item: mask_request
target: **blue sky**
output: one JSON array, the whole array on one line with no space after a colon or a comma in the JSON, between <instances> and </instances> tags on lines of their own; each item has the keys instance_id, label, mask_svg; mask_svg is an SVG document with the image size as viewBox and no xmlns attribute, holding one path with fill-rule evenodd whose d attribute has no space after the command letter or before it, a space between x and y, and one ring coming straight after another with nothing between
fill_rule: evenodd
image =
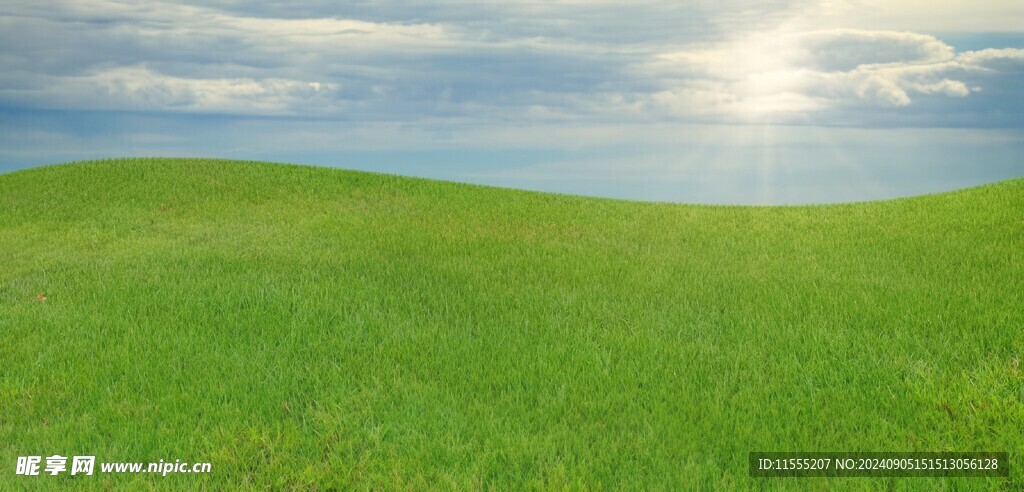
<instances>
[{"instance_id":1,"label":"blue sky","mask_svg":"<svg viewBox=\"0 0 1024 492\"><path fill-rule=\"evenodd\" d=\"M89 0L38 2L7 0L0 11L0 171L73 160L120 156L207 156L306 163L543 190L625 198L687 202L772 204L856 201L947 190L1024 175L1024 3L1016 1L932 2L921 0L725 0L616 2L603 0L468 2L435 1L257 2L226 0L180 2Z\"/></svg>"}]
</instances>

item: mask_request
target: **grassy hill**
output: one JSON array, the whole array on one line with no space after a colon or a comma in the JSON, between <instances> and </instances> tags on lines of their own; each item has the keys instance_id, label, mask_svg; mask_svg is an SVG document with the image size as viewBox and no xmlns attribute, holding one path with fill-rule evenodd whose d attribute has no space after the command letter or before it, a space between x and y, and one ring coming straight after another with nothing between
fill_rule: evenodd
<instances>
[{"instance_id":1,"label":"grassy hill","mask_svg":"<svg viewBox=\"0 0 1024 492\"><path fill-rule=\"evenodd\" d=\"M1024 486L1024 371L1024 180L894 201L816 207L721 207L642 203L537 193L311 167L206 160L134 159L71 164L0 175L0 458L0 486L42 488L73 484L87 487L432 488L825 489L1018 488ZM1014 466L1008 479L749 479L748 451L818 451L1010 451ZM17 455L96 455L98 461L209 461L210 475L13 476Z\"/></svg>"}]
</instances>

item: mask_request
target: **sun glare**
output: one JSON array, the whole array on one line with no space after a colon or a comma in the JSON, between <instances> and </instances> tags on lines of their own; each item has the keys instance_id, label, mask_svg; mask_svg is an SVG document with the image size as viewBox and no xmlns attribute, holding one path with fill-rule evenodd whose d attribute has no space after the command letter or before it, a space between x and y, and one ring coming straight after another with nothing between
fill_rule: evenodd
<instances>
[{"instance_id":1,"label":"sun glare","mask_svg":"<svg viewBox=\"0 0 1024 492\"><path fill-rule=\"evenodd\" d=\"M746 121L765 122L782 115L789 117L799 116L799 113L819 109L819 104L800 90L806 83L806 70L799 66L794 59L798 49L794 33L774 31L751 36L736 43L732 49L735 81L731 88L736 91L737 103L733 109L735 114Z\"/></svg>"}]
</instances>

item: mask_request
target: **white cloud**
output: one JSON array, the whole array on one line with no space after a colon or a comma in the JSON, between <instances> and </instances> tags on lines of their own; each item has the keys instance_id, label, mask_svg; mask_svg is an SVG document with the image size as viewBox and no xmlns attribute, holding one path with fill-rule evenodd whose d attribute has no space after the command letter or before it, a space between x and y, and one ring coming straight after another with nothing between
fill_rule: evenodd
<instances>
[{"instance_id":1,"label":"white cloud","mask_svg":"<svg viewBox=\"0 0 1024 492\"><path fill-rule=\"evenodd\" d=\"M988 50L955 54L953 48L933 36L907 32L884 32L839 29L804 32L777 31L752 35L725 43L704 44L657 56L639 68L647 77L664 82L665 88L650 95L651 106L671 109L677 115L713 115L726 120L774 122L821 122L836 117L836 111L850 107L907 108L919 97L965 98L982 89L978 79L983 73L1004 78L1024 67L1024 49Z\"/></svg>"},{"instance_id":2,"label":"white cloud","mask_svg":"<svg viewBox=\"0 0 1024 492\"><path fill-rule=\"evenodd\" d=\"M963 64L994 71L1006 73L1020 72L1024 71L1024 49L989 49L964 53L957 56L957 61Z\"/></svg>"},{"instance_id":3,"label":"white cloud","mask_svg":"<svg viewBox=\"0 0 1024 492\"><path fill-rule=\"evenodd\" d=\"M270 78L265 79L237 78L198 79L171 76L154 71L144 66L114 67L116 68L79 76L49 78L46 85L30 90L13 91L9 90L0 91L4 96L36 101L39 106L57 108L75 106L81 109L115 109L220 112L239 114L256 114L289 115L312 109L323 110L322 104L334 104L331 94L340 90L337 84Z\"/></svg>"},{"instance_id":4,"label":"white cloud","mask_svg":"<svg viewBox=\"0 0 1024 492\"><path fill-rule=\"evenodd\" d=\"M705 0L683 7L671 2L645 0L627 9L612 1L510 2L457 3L409 1L397 8L386 2L359 2L343 5L316 1L286 10L276 3L220 1L198 6L157 1L60 0L46 4L13 0L0 7L0 56L7 71L0 73L0 103L68 109L137 109L157 111L324 116L365 120L418 121L432 118L468 121L673 120L848 124L847 111L877 110L888 124L905 114L924 121L920 101L980 100L979 94L1005 94L1024 69L1024 50L984 50L957 54L950 45L929 34L894 30L809 28L812 19L829 20L841 12L857 25L856 5L848 1L772 0ZM861 111L857 124L871 124L871 114ZM952 116L936 116L937 124L948 124Z\"/></svg>"},{"instance_id":5,"label":"white cloud","mask_svg":"<svg viewBox=\"0 0 1024 492\"><path fill-rule=\"evenodd\" d=\"M829 0L820 2L820 10L814 18L805 20L804 25L854 27L872 30L911 30L919 32L1021 32L1024 28L1024 3L1017 0L985 0L981 1L959 0Z\"/></svg>"},{"instance_id":6,"label":"white cloud","mask_svg":"<svg viewBox=\"0 0 1024 492\"><path fill-rule=\"evenodd\" d=\"M790 54L790 62L797 65L824 71L848 71L864 65L897 64L926 64L944 62L952 59L954 55L953 48L933 36L910 32L870 31L846 29L835 29L794 34L795 53Z\"/></svg>"}]
</instances>

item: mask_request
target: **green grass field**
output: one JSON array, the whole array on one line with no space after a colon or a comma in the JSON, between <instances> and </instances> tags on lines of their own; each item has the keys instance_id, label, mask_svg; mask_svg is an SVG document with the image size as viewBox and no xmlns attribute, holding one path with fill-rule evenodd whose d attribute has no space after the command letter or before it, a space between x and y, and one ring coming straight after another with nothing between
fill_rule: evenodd
<instances>
[{"instance_id":1,"label":"green grass field","mask_svg":"<svg viewBox=\"0 0 1024 492\"><path fill-rule=\"evenodd\" d=\"M0 488L40 490L75 484L86 488L457 489L744 489L1021 490L1024 486L1024 179L956 192L882 202L813 207L725 207L660 204L564 196L312 167L207 160L135 159L71 164L0 174ZM749 451L1009 451L1011 478L757 479L747 476ZM95 455L98 461L209 461L213 472L203 475L14 476L17 455Z\"/></svg>"}]
</instances>

